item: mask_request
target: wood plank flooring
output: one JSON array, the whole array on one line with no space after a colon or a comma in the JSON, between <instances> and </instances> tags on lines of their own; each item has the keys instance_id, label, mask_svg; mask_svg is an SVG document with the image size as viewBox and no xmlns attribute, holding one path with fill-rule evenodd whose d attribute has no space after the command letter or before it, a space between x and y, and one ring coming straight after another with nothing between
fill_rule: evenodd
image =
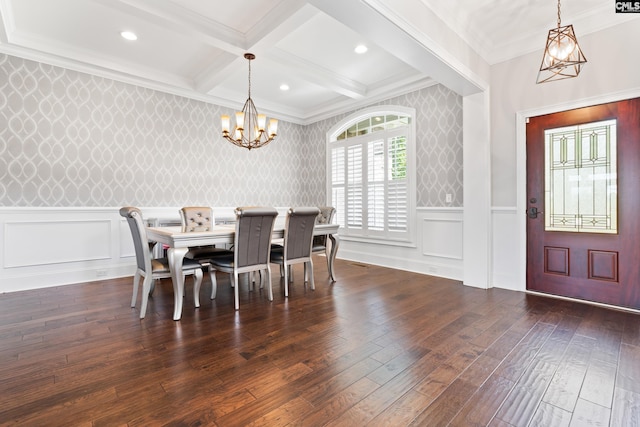
<instances>
[{"instance_id":1,"label":"wood plank flooring","mask_svg":"<svg viewBox=\"0 0 640 427\"><path fill-rule=\"evenodd\" d=\"M338 260L336 264L337 282L329 283L324 257L315 258L316 291L303 287L301 269L296 269L288 300L274 268L274 301L269 303L263 290L249 291L247 283L240 282L240 310L235 312L227 275L219 274L218 299L209 300L210 283L206 274L199 309L193 308L192 283L188 280L182 321L172 321L173 297L170 281L160 282L150 300L146 318L140 321L138 310L129 307L132 278L127 278L0 295L0 425L53 426L251 426L640 426L640 315L498 289L478 290L450 280Z\"/></svg>"}]
</instances>

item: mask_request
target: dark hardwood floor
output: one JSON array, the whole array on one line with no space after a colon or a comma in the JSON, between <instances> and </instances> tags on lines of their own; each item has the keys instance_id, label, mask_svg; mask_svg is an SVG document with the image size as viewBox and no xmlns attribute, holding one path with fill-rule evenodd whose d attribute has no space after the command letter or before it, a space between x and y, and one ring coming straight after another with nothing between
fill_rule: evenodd
<instances>
[{"instance_id":1,"label":"dark hardwood floor","mask_svg":"<svg viewBox=\"0 0 640 427\"><path fill-rule=\"evenodd\" d=\"M337 283L328 282L324 258L315 258L316 291L301 286L301 268L296 269L289 299L285 299L274 265L274 301L270 303L260 289L249 293L247 283L240 284L240 311L234 311L228 275L219 274L218 299L209 301L210 284L206 274L202 290L202 307L194 310L190 279L182 321L172 321L173 297L170 281L161 282L150 300L146 318L140 321L138 309L130 309L131 278L28 291L0 295L0 424L39 426L150 426L154 425L269 426L484 426L640 426L640 315L498 289L482 290L466 287L455 281L337 260Z\"/></svg>"}]
</instances>

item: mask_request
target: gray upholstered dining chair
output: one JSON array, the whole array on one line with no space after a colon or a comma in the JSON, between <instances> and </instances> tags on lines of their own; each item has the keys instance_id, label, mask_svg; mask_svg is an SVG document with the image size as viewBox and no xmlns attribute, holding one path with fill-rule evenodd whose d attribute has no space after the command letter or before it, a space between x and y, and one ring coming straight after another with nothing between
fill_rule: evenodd
<instances>
[{"instance_id":1,"label":"gray upholstered dining chair","mask_svg":"<svg viewBox=\"0 0 640 427\"><path fill-rule=\"evenodd\" d=\"M320 212L319 208L311 207L300 207L298 208L290 208L287 213L284 234L283 246L279 245L272 245L270 259L272 263L280 264L284 273L284 293L287 298L288 294L288 284L292 277L291 266L300 263L304 263L304 280L309 282L311 289L315 289L313 272L312 251L312 247L313 233L316 219Z\"/></svg>"},{"instance_id":2,"label":"gray upholstered dining chair","mask_svg":"<svg viewBox=\"0 0 640 427\"><path fill-rule=\"evenodd\" d=\"M325 254L327 261L327 265L329 268L329 256L328 249L329 247L327 243L328 235L321 235L319 236L314 236L313 240L312 249L312 253L317 254L321 253ZM333 222L336 212L336 208L329 206L323 206L319 208L320 212L317 216L316 220L316 224L330 224Z\"/></svg>"},{"instance_id":3,"label":"gray upholstered dining chair","mask_svg":"<svg viewBox=\"0 0 640 427\"><path fill-rule=\"evenodd\" d=\"M127 220L132 236L135 250L137 265L134 277L133 286L133 293L131 303L131 307L135 307L140 279L144 277L142 289L142 301L140 311L140 319L145 317L149 294L153 293L154 279L171 278L170 270L167 258L152 258L151 249L154 243L149 243L146 233L145 225L141 211L137 208L133 207L122 207L119 211L120 215ZM196 306L198 306L199 299L195 293L200 288L202 280L203 274L201 265L197 261L189 259L184 259L183 264L183 275L194 275L194 297L196 302Z\"/></svg>"},{"instance_id":4,"label":"gray upholstered dining chair","mask_svg":"<svg viewBox=\"0 0 640 427\"><path fill-rule=\"evenodd\" d=\"M236 218L233 254L216 256L210 260L210 268L232 274L231 279L234 290L234 301L235 309L239 310L239 274L257 271L260 272L265 271L266 275L260 274L261 289L266 276L268 288L268 297L271 302L273 297L270 265L269 267L272 234L275 220L278 214L277 209L264 207L240 207L235 210ZM217 286L214 273L212 277L212 298L215 297Z\"/></svg>"}]
</instances>

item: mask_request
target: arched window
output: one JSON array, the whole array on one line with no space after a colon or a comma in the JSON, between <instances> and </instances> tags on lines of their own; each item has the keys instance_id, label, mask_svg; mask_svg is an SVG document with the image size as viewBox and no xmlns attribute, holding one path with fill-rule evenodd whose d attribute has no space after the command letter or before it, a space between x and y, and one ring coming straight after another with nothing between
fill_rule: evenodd
<instances>
[{"instance_id":1,"label":"arched window","mask_svg":"<svg viewBox=\"0 0 640 427\"><path fill-rule=\"evenodd\" d=\"M413 219L415 208L415 109L395 106L377 106L360 111L348 117L333 127L327 134L328 193L331 205L337 208L337 220L341 227L341 236L358 240L374 240L381 243L396 244L413 243Z\"/></svg>"}]
</instances>

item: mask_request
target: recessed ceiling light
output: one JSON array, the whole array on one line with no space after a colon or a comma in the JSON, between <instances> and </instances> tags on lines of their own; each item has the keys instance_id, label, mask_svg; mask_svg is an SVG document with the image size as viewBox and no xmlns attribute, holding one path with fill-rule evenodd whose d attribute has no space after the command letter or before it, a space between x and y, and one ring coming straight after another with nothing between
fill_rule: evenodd
<instances>
[{"instance_id":1,"label":"recessed ceiling light","mask_svg":"<svg viewBox=\"0 0 640 427\"><path fill-rule=\"evenodd\" d=\"M122 31L120 34L123 38L130 41L134 41L138 38L136 34L130 31Z\"/></svg>"},{"instance_id":2,"label":"recessed ceiling light","mask_svg":"<svg viewBox=\"0 0 640 427\"><path fill-rule=\"evenodd\" d=\"M286 84L281 84L280 86L280 90L285 91L287 91L291 88Z\"/></svg>"},{"instance_id":3,"label":"recessed ceiling light","mask_svg":"<svg viewBox=\"0 0 640 427\"><path fill-rule=\"evenodd\" d=\"M354 51L359 54L363 54L363 53L367 52L368 48L364 45L359 45L355 47Z\"/></svg>"}]
</instances>

